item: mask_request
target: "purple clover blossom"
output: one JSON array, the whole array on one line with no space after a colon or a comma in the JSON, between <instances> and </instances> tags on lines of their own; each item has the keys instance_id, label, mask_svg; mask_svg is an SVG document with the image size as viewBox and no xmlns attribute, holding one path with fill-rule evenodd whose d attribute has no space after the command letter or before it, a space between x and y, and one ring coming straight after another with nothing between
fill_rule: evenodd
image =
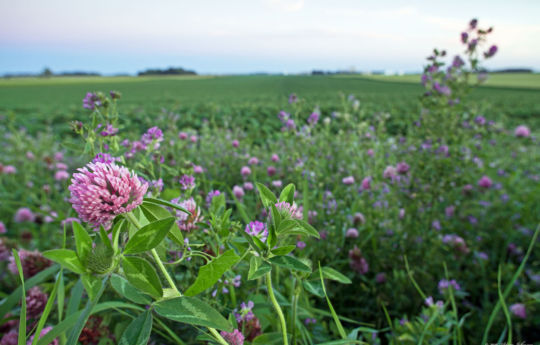
<instances>
[{"instance_id":1,"label":"purple clover blossom","mask_svg":"<svg viewBox=\"0 0 540 345\"><path fill-rule=\"evenodd\" d=\"M299 208L294 202L291 206L291 204L283 201L284 202L279 202L275 205L277 209L283 218L286 219L290 218L291 219L303 219L303 208L300 206Z\"/></svg>"},{"instance_id":2,"label":"purple clover blossom","mask_svg":"<svg viewBox=\"0 0 540 345\"><path fill-rule=\"evenodd\" d=\"M314 111L309 117L307 121L310 125L314 125L317 124L320 118L320 114L316 111Z\"/></svg>"},{"instance_id":3,"label":"purple clover blossom","mask_svg":"<svg viewBox=\"0 0 540 345\"><path fill-rule=\"evenodd\" d=\"M290 105L291 104L296 103L298 100L298 98L296 94L295 93L291 93L288 100Z\"/></svg>"},{"instance_id":4,"label":"purple clover blossom","mask_svg":"<svg viewBox=\"0 0 540 345\"><path fill-rule=\"evenodd\" d=\"M452 67L456 68L460 68L460 67L464 66L465 63L462 58L458 55L456 55L453 60L452 63Z\"/></svg>"},{"instance_id":5,"label":"purple clover blossom","mask_svg":"<svg viewBox=\"0 0 540 345\"><path fill-rule=\"evenodd\" d=\"M180 179L179 181L181 185L183 190L187 190L191 189L195 187L195 179L193 176L184 174Z\"/></svg>"},{"instance_id":6,"label":"purple clover blossom","mask_svg":"<svg viewBox=\"0 0 540 345\"><path fill-rule=\"evenodd\" d=\"M497 52L498 51L498 47L496 45L492 45L487 52L484 53L484 57L487 58L485 59L493 57Z\"/></svg>"},{"instance_id":7,"label":"purple clover blossom","mask_svg":"<svg viewBox=\"0 0 540 345\"><path fill-rule=\"evenodd\" d=\"M101 106L101 102L98 96L95 92L88 92L84 98L82 102L83 102L83 108L91 110L93 110L97 107Z\"/></svg>"},{"instance_id":8,"label":"purple clover blossom","mask_svg":"<svg viewBox=\"0 0 540 345\"><path fill-rule=\"evenodd\" d=\"M262 242L265 242L267 238L268 234L268 230L266 224L259 221L253 221L246 225L245 232L250 235L258 237Z\"/></svg>"},{"instance_id":9,"label":"purple clover blossom","mask_svg":"<svg viewBox=\"0 0 540 345\"><path fill-rule=\"evenodd\" d=\"M453 280L441 279L438 284L438 288L440 293L443 294L447 291L449 287L451 287L456 291L460 291L461 289L460 285L458 284L456 280L452 279Z\"/></svg>"},{"instance_id":10,"label":"purple clover blossom","mask_svg":"<svg viewBox=\"0 0 540 345\"><path fill-rule=\"evenodd\" d=\"M92 163L102 163L109 164L113 163L118 159L116 158L111 156L110 154L106 153L98 153L94 158L92 161Z\"/></svg>"},{"instance_id":11,"label":"purple clover blossom","mask_svg":"<svg viewBox=\"0 0 540 345\"><path fill-rule=\"evenodd\" d=\"M244 336L238 329L234 329L233 332L229 332L221 331L220 333L222 337L226 340L229 345L243 345L245 340Z\"/></svg>"},{"instance_id":12,"label":"purple clover blossom","mask_svg":"<svg viewBox=\"0 0 540 345\"><path fill-rule=\"evenodd\" d=\"M80 219L84 221L92 224L96 227L102 225L108 228L115 217L120 214L129 212L142 203L142 199L148 187L146 183L141 183L137 176L124 167L119 166L115 164L95 163L88 163L85 167L78 169L78 173L73 174L72 183L69 187L71 194L70 202L78 214Z\"/></svg>"},{"instance_id":13,"label":"purple clover blossom","mask_svg":"<svg viewBox=\"0 0 540 345\"><path fill-rule=\"evenodd\" d=\"M119 130L112 125L108 123L104 130L103 129L100 133L100 135L104 137L111 136L115 136L118 132Z\"/></svg>"},{"instance_id":14,"label":"purple clover blossom","mask_svg":"<svg viewBox=\"0 0 540 345\"><path fill-rule=\"evenodd\" d=\"M278 114L278 119L279 117L280 121L285 122L290 118L290 114L284 111L280 111Z\"/></svg>"},{"instance_id":15,"label":"purple clover blossom","mask_svg":"<svg viewBox=\"0 0 540 345\"><path fill-rule=\"evenodd\" d=\"M150 128L149 128L146 133L143 134L141 138L141 142L143 145L145 149L153 142L155 142L153 149L158 149L160 146L160 144L163 140L163 133L159 127L155 126Z\"/></svg>"}]
</instances>

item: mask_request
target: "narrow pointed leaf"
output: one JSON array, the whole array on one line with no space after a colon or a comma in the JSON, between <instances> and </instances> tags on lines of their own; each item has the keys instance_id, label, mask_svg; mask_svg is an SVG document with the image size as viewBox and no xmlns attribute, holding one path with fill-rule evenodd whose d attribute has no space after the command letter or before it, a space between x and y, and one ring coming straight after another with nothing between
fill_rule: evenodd
<instances>
[{"instance_id":1,"label":"narrow pointed leaf","mask_svg":"<svg viewBox=\"0 0 540 345\"><path fill-rule=\"evenodd\" d=\"M74 251L66 249L56 249L52 250L46 251L43 254L45 257L60 264L65 268L76 273L81 274L85 274L85 269L82 264L77 255Z\"/></svg>"},{"instance_id":2,"label":"narrow pointed leaf","mask_svg":"<svg viewBox=\"0 0 540 345\"><path fill-rule=\"evenodd\" d=\"M163 292L162 287L158 276L153 266L144 259L136 257L124 257L122 261L122 266L127 279L133 286L157 299L163 296Z\"/></svg>"},{"instance_id":3,"label":"narrow pointed leaf","mask_svg":"<svg viewBox=\"0 0 540 345\"><path fill-rule=\"evenodd\" d=\"M240 257L231 249L230 249L200 268L195 282L188 289L185 293L186 296L194 296L213 286L225 272L240 260Z\"/></svg>"},{"instance_id":4,"label":"narrow pointed leaf","mask_svg":"<svg viewBox=\"0 0 540 345\"><path fill-rule=\"evenodd\" d=\"M134 254L148 251L158 246L165 237L175 223L175 218L172 217L167 218L155 221L143 227L134 234L129 240L125 247L124 254Z\"/></svg>"}]
</instances>

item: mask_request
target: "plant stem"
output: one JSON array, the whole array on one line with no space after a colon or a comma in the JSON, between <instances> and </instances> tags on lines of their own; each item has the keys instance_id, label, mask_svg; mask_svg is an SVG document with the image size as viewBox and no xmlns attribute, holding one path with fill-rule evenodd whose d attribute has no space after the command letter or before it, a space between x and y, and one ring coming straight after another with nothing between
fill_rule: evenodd
<instances>
[{"instance_id":1,"label":"plant stem","mask_svg":"<svg viewBox=\"0 0 540 345\"><path fill-rule=\"evenodd\" d=\"M283 337L283 343L284 345L288 345L287 328L285 320L284 315L277 301L273 290L272 283L271 272L267 272L269 273L266 273L266 280L268 292L268 294L273 305L277 313L280 320L281 329Z\"/></svg>"},{"instance_id":2,"label":"plant stem","mask_svg":"<svg viewBox=\"0 0 540 345\"><path fill-rule=\"evenodd\" d=\"M156 250L152 248L151 252L156 263L165 277L169 284L171 288L181 296L182 296L181 292L177 288L172 278L167 271L164 266ZM208 327L208 329L216 338L219 343L223 345L228 345L228 343L219 333L215 328ZM138 221L134 215L130 212L124 214L128 220L138 229L142 228L141 227Z\"/></svg>"}]
</instances>

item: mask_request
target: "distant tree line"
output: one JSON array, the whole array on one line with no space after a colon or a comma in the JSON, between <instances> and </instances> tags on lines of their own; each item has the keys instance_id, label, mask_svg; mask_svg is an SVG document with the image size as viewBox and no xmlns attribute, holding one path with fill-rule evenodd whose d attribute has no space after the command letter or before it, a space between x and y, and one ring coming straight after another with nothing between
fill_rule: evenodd
<instances>
[{"instance_id":1,"label":"distant tree line","mask_svg":"<svg viewBox=\"0 0 540 345\"><path fill-rule=\"evenodd\" d=\"M174 68L176 67L170 67L166 69L148 69L144 71L138 72L138 76L167 75L197 75L196 71L188 70L180 67Z\"/></svg>"}]
</instances>

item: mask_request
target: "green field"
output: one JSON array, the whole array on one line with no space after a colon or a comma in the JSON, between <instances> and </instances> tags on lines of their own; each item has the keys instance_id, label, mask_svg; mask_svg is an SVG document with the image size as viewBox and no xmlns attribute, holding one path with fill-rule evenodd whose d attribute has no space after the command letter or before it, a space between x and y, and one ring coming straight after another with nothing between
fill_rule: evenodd
<instances>
[{"instance_id":1,"label":"green field","mask_svg":"<svg viewBox=\"0 0 540 345\"><path fill-rule=\"evenodd\" d=\"M340 75L336 76L225 76L149 77L68 77L44 79L34 78L0 79L0 112L10 114L21 123L33 128L56 124L64 124L84 114L80 103L87 91L100 91L117 90L123 93L122 106L129 113L154 114L163 110L186 113L201 111L229 115L236 119L255 113L266 116L273 116L287 104L288 94L295 93L309 104L318 105L323 112L332 113L341 102L340 97L351 94L360 100L368 112L387 112L399 117L418 113L417 101L423 90L417 75L397 76L363 76ZM491 76L487 85L475 90L471 98L494 119L512 119L529 122L531 126L537 127L540 116L540 75L509 74ZM27 123L31 116L33 122Z\"/></svg>"}]
</instances>

